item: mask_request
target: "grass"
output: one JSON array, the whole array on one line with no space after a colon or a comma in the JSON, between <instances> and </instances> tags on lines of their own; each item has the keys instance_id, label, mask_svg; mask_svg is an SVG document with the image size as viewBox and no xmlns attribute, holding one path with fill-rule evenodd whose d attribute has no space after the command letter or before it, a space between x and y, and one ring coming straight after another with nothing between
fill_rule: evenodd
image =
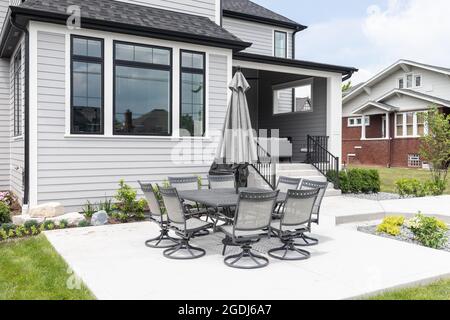
<instances>
[{"instance_id":1,"label":"grass","mask_svg":"<svg viewBox=\"0 0 450 320\"><path fill-rule=\"evenodd\" d=\"M450 300L450 280L444 280L425 286L421 286L390 292L385 293L374 297L369 300Z\"/></svg>"},{"instance_id":2,"label":"grass","mask_svg":"<svg viewBox=\"0 0 450 320\"><path fill-rule=\"evenodd\" d=\"M395 182L401 179L406 178L415 178L423 182L429 180L431 176L429 170L420 169L400 168L392 168L376 167L372 168L366 167L361 168L374 169L379 171L381 182L381 192L396 193ZM450 174L447 180L447 188L445 194L450 195Z\"/></svg>"},{"instance_id":3,"label":"grass","mask_svg":"<svg viewBox=\"0 0 450 320\"><path fill-rule=\"evenodd\" d=\"M95 298L85 286L74 278L72 274L68 273L68 266L43 235L36 237L0 243L0 300L91 300ZM68 289L75 285L76 289Z\"/></svg>"}]
</instances>

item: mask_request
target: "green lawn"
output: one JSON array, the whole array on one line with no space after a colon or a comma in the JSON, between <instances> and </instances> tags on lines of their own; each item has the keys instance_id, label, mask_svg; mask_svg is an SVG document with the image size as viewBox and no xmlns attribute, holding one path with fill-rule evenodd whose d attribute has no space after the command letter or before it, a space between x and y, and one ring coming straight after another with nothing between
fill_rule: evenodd
<instances>
[{"instance_id":1,"label":"green lawn","mask_svg":"<svg viewBox=\"0 0 450 320\"><path fill-rule=\"evenodd\" d=\"M37 237L7 242L0 243L0 300L90 300L95 298L85 286L75 279L72 275L68 273L68 267L64 261L53 248L44 236L42 235ZM74 287L75 289L68 289Z\"/></svg>"},{"instance_id":2,"label":"green lawn","mask_svg":"<svg viewBox=\"0 0 450 320\"><path fill-rule=\"evenodd\" d=\"M387 192L392 193L396 192L395 187L395 181L405 178L415 178L421 181L426 181L430 179L430 174L429 170L418 169L398 168L370 167L361 167L368 169L376 169L380 173L381 185L381 192ZM447 180L447 188L444 194L450 194L450 174Z\"/></svg>"},{"instance_id":3,"label":"green lawn","mask_svg":"<svg viewBox=\"0 0 450 320\"><path fill-rule=\"evenodd\" d=\"M427 286L421 286L387 293L371 298L371 300L450 300L450 280L444 280L432 284Z\"/></svg>"}]
</instances>

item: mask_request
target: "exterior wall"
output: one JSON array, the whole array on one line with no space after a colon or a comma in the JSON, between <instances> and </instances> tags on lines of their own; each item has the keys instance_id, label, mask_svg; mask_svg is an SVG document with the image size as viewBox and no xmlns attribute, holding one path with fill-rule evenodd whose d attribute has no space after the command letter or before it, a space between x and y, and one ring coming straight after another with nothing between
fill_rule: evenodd
<instances>
[{"instance_id":1,"label":"exterior wall","mask_svg":"<svg viewBox=\"0 0 450 320\"><path fill-rule=\"evenodd\" d=\"M371 94L369 95L363 92L353 98L344 101L344 105L343 112L344 116L350 116L353 110L369 101L377 100L378 99L387 93L398 87L398 79L406 73L401 69L396 71L391 75L371 87ZM416 74L420 74L422 77L422 87L412 89L415 91L440 98L450 100L450 77L447 76L441 73L431 71L419 68L411 67L411 73ZM430 103L426 102L427 107Z\"/></svg>"},{"instance_id":2,"label":"exterior wall","mask_svg":"<svg viewBox=\"0 0 450 320\"><path fill-rule=\"evenodd\" d=\"M62 27L39 23L32 23L30 30L30 50L32 55L37 54L37 64L30 67L30 81L37 84L31 87L30 108L37 108L36 113L31 113L32 144L30 167L30 198L31 204L53 201L63 202L67 210L76 210L88 200L97 202L113 195L121 178L134 187L138 187L137 180L161 183L169 176L186 175L206 175L213 160L217 145L216 131L222 129L226 113L228 92L227 85L231 79L231 68L232 54L231 50L204 47L188 44L99 32L90 30L76 30L75 34L105 38L105 137L70 136L68 115L70 110L70 69L69 65L70 53L70 31ZM174 52L173 63L173 129L178 128L179 112L179 49L203 51L207 53L207 137L194 139L188 138L178 138L176 129L173 137L124 137L112 135L112 103L113 99L112 86L112 40L124 40L132 42L172 47Z\"/></svg>"},{"instance_id":3,"label":"exterior wall","mask_svg":"<svg viewBox=\"0 0 450 320\"><path fill-rule=\"evenodd\" d=\"M219 24L220 24L220 0L169 0L171 1L163 0L113 0L115 1L119 1L131 3L139 5L149 6L158 8L163 9L185 13L207 17Z\"/></svg>"},{"instance_id":4,"label":"exterior wall","mask_svg":"<svg viewBox=\"0 0 450 320\"><path fill-rule=\"evenodd\" d=\"M223 27L227 30L241 39L241 40L253 43L251 47L247 48L244 52L262 55L274 56L274 31L280 31L287 32L287 40L288 48L287 57L292 59L292 30L277 27L254 22L225 17L223 19Z\"/></svg>"}]
</instances>

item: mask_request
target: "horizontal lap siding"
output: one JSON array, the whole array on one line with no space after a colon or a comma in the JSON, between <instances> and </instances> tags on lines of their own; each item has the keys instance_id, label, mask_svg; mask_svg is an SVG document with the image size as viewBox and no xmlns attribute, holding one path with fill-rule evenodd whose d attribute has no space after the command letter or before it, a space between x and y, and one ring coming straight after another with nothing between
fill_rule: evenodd
<instances>
[{"instance_id":1,"label":"horizontal lap siding","mask_svg":"<svg viewBox=\"0 0 450 320\"><path fill-rule=\"evenodd\" d=\"M251 47L245 50L245 52L263 55L274 56L273 48L274 36L274 30L284 31L288 33L287 37L288 51L288 58L292 58L292 31L285 29L263 24L230 18L223 18L223 27L230 32L238 37L242 40L252 43Z\"/></svg>"},{"instance_id":2,"label":"horizontal lap siding","mask_svg":"<svg viewBox=\"0 0 450 320\"><path fill-rule=\"evenodd\" d=\"M10 79L9 59L0 59L0 190L8 190L10 187L10 114L10 91L9 87ZM9 0L0 0L0 25L2 25L8 9Z\"/></svg>"},{"instance_id":3,"label":"horizontal lap siding","mask_svg":"<svg viewBox=\"0 0 450 320\"><path fill-rule=\"evenodd\" d=\"M193 147L188 143L165 139L109 138L65 138L65 85L64 67L65 63L64 49L65 45L65 35L38 32L38 48L40 53L38 57L38 203L53 201L61 202L66 206L66 210L77 210L88 200L95 202L114 195L119 179L123 178L128 183L137 188L137 181L142 180L160 183L172 175L206 175L213 160L216 147L215 143L208 142L203 145L203 150L199 147ZM226 111L227 89L227 57L219 55L209 55L209 114L210 130L221 129ZM189 163L178 160L177 155L182 152L197 160ZM47 54L55 58L49 60Z\"/></svg>"},{"instance_id":4,"label":"horizontal lap siding","mask_svg":"<svg viewBox=\"0 0 450 320\"><path fill-rule=\"evenodd\" d=\"M118 1L133 3L139 5L150 6L158 8L196 15L207 17L214 21L215 21L216 7L216 1L220 0L115 0Z\"/></svg>"}]
</instances>

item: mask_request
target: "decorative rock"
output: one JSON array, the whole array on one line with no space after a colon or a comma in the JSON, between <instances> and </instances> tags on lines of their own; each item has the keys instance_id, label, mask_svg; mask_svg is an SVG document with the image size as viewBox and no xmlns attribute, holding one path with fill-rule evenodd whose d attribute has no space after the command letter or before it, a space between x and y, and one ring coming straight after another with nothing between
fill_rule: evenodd
<instances>
[{"instance_id":1,"label":"decorative rock","mask_svg":"<svg viewBox=\"0 0 450 320\"><path fill-rule=\"evenodd\" d=\"M43 218L33 218L29 215L20 215L16 216L12 216L12 220L13 224L18 225L24 225L26 222L31 221L37 221L35 222L40 223L44 222L45 219Z\"/></svg>"},{"instance_id":2,"label":"decorative rock","mask_svg":"<svg viewBox=\"0 0 450 320\"><path fill-rule=\"evenodd\" d=\"M91 225L96 226L102 226L108 223L108 215L106 211L98 211L100 212L96 212L92 217L91 221Z\"/></svg>"},{"instance_id":3,"label":"decorative rock","mask_svg":"<svg viewBox=\"0 0 450 320\"><path fill-rule=\"evenodd\" d=\"M63 204L58 203L48 203L33 207L30 210L30 216L33 218L51 218L61 216L65 213Z\"/></svg>"},{"instance_id":4,"label":"decorative rock","mask_svg":"<svg viewBox=\"0 0 450 320\"><path fill-rule=\"evenodd\" d=\"M58 217L48 218L45 220L49 220L53 222L58 225L59 225L62 220L64 220L68 222L69 226L78 226L79 223L83 221L85 221L85 217L81 214L77 212L72 212L74 213L70 213L59 216Z\"/></svg>"}]
</instances>

